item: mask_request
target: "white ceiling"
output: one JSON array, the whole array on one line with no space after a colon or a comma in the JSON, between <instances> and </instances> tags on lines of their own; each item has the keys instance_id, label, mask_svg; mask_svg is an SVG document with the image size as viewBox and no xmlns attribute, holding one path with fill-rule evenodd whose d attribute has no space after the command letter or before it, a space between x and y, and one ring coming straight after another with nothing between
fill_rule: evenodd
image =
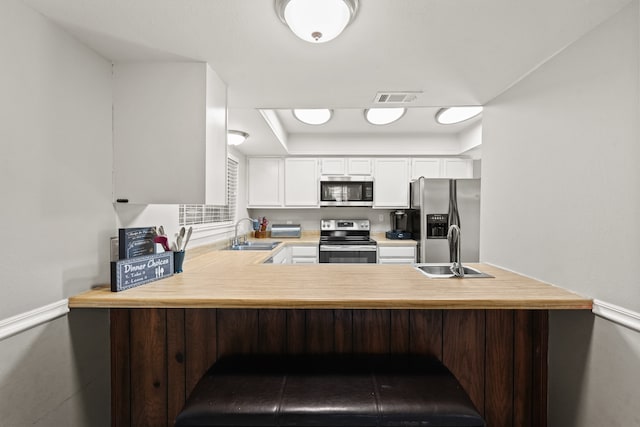
<instances>
[{"instance_id":1,"label":"white ceiling","mask_svg":"<svg viewBox=\"0 0 640 427\"><path fill-rule=\"evenodd\" d=\"M433 125L433 114L440 106L485 104L536 67L626 5L629 0L361 0L358 16L342 35L329 43L313 45L298 39L278 20L271 0L23 0L113 62L139 60L192 60L208 62L228 85L229 127L249 132L252 136L240 149L247 154L286 154L285 149L256 109L331 108L337 111L328 126L304 127L285 112L277 112L285 131L292 139L297 135L308 137L318 133L325 139L333 136L389 136L400 142L403 138L430 137L437 133L449 133L463 130ZM362 109L373 106L373 99L378 91L417 91L421 93L411 105L417 109L389 128L374 127L361 121Z\"/></svg>"}]
</instances>

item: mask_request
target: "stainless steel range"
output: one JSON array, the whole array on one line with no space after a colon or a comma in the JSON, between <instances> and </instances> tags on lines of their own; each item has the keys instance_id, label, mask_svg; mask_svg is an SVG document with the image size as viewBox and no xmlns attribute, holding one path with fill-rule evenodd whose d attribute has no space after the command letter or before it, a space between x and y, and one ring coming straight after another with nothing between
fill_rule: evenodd
<instances>
[{"instance_id":1,"label":"stainless steel range","mask_svg":"<svg viewBox=\"0 0 640 427\"><path fill-rule=\"evenodd\" d=\"M370 221L366 219L358 219L356 220L321 220L320 227L321 232L319 250L319 263L376 263L377 257L377 242L370 238Z\"/></svg>"}]
</instances>

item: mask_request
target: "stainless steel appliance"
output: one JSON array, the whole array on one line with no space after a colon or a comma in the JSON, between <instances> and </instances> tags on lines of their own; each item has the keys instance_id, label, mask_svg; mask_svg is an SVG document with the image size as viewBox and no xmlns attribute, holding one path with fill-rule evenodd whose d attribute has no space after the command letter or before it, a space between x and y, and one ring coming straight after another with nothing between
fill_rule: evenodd
<instances>
[{"instance_id":1,"label":"stainless steel appliance","mask_svg":"<svg viewBox=\"0 0 640 427\"><path fill-rule=\"evenodd\" d=\"M271 229L271 238L281 238L285 237L290 238L301 238L301 228L300 224L272 224Z\"/></svg>"},{"instance_id":2,"label":"stainless steel appliance","mask_svg":"<svg viewBox=\"0 0 640 427\"><path fill-rule=\"evenodd\" d=\"M377 242L370 238L370 221L366 219L358 220L321 220L320 227L321 232L319 248L319 263L376 263L377 253Z\"/></svg>"},{"instance_id":3,"label":"stainless steel appliance","mask_svg":"<svg viewBox=\"0 0 640 427\"><path fill-rule=\"evenodd\" d=\"M373 206L373 178L366 176L353 177L345 176L323 176L320 181L320 206Z\"/></svg>"},{"instance_id":4,"label":"stainless steel appliance","mask_svg":"<svg viewBox=\"0 0 640 427\"><path fill-rule=\"evenodd\" d=\"M454 262L456 258L453 242L447 239L448 232L450 225L457 225L461 229L459 238L462 262L477 262L479 258L480 198L480 192L481 184L479 179L427 179L423 177L410 182L411 209L409 213L409 229L412 233L414 239L418 241L418 263ZM454 240L459 237L454 235Z\"/></svg>"},{"instance_id":5,"label":"stainless steel appliance","mask_svg":"<svg viewBox=\"0 0 640 427\"><path fill-rule=\"evenodd\" d=\"M411 239L413 235L408 230L409 213L404 210L396 210L390 212L390 224L391 230L385 233L386 238L394 240L398 239L402 240Z\"/></svg>"}]
</instances>

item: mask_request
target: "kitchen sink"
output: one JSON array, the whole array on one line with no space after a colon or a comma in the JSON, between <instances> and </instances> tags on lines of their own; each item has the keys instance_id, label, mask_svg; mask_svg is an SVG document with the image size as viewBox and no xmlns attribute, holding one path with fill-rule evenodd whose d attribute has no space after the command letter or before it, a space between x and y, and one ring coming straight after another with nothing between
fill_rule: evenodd
<instances>
[{"instance_id":1,"label":"kitchen sink","mask_svg":"<svg viewBox=\"0 0 640 427\"><path fill-rule=\"evenodd\" d=\"M423 264L416 264L414 268L431 278L458 278L451 272L451 263L441 263L437 264L431 263L427 263ZM492 278L495 277L471 267L464 266L464 278Z\"/></svg>"},{"instance_id":2,"label":"kitchen sink","mask_svg":"<svg viewBox=\"0 0 640 427\"><path fill-rule=\"evenodd\" d=\"M244 243L230 246L225 249L230 250L271 250L278 246L281 242L280 241L262 242L249 241Z\"/></svg>"}]
</instances>

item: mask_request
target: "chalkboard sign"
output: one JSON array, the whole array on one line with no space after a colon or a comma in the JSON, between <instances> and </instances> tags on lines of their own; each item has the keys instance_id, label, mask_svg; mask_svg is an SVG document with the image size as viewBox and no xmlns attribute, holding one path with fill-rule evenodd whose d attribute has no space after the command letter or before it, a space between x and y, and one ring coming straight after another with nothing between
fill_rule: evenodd
<instances>
[{"instance_id":1,"label":"chalkboard sign","mask_svg":"<svg viewBox=\"0 0 640 427\"><path fill-rule=\"evenodd\" d=\"M155 253L155 246L154 239L157 235L155 227L141 227L137 228L119 228L119 259L128 259L153 254Z\"/></svg>"},{"instance_id":2,"label":"chalkboard sign","mask_svg":"<svg viewBox=\"0 0 640 427\"><path fill-rule=\"evenodd\" d=\"M174 271L174 257L173 252L165 252L165 253L139 257L131 259L127 259L111 262L111 292L118 292L135 287L173 275Z\"/></svg>"}]
</instances>

